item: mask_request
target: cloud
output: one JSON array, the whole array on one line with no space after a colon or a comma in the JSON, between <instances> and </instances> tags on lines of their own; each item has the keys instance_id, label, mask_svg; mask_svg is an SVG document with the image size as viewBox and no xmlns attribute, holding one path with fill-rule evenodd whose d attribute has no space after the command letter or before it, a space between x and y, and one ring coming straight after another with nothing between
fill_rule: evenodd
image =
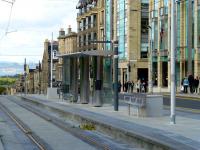
<instances>
[{"instance_id":1,"label":"cloud","mask_svg":"<svg viewBox=\"0 0 200 150\"><path fill-rule=\"evenodd\" d=\"M50 39L52 31L54 34L54 39L57 39L58 33L60 28L67 28L70 24L75 32L76 30L76 19L77 13L76 6L77 0L20 0L16 0L14 5L11 19L11 23L9 27L9 31L17 31L6 35L2 40L0 39L0 59L2 60L18 62L23 62L27 54L27 61L36 62L42 59L43 49L43 43L46 38ZM10 5L4 2L0 1L0 38L5 34L5 29L7 25L10 9Z\"/></svg>"}]
</instances>

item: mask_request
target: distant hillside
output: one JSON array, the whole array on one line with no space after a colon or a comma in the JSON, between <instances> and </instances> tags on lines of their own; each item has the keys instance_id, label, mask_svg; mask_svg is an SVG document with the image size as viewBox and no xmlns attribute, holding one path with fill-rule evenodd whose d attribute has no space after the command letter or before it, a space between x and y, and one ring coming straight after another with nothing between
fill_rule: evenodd
<instances>
[{"instance_id":1,"label":"distant hillside","mask_svg":"<svg viewBox=\"0 0 200 150\"><path fill-rule=\"evenodd\" d=\"M24 72L23 69L24 71L24 64L17 63L13 62L1 62L0 60L0 76L10 76L8 75L12 76L18 74L20 74ZM30 67L30 68L34 68L35 66L33 63Z\"/></svg>"},{"instance_id":2,"label":"distant hillside","mask_svg":"<svg viewBox=\"0 0 200 150\"><path fill-rule=\"evenodd\" d=\"M0 62L0 76L14 75L17 74L23 73L23 64L21 64L10 62Z\"/></svg>"},{"instance_id":3,"label":"distant hillside","mask_svg":"<svg viewBox=\"0 0 200 150\"><path fill-rule=\"evenodd\" d=\"M3 85L13 85L17 79L18 78L14 78L12 77L13 78L9 77L8 78L6 77L0 77L0 86Z\"/></svg>"}]
</instances>

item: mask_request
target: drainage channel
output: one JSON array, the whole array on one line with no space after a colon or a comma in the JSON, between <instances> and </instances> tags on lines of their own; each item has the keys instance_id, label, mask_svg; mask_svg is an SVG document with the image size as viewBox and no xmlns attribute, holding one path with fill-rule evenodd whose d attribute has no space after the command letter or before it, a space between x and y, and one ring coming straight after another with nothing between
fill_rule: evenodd
<instances>
[{"instance_id":1,"label":"drainage channel","mask_svg":"<svg viewBox=\"0 0 200 150\"><path fill-rule=\"evenodd\" d=\"M75 125L75 126L70 123L68 123L54 116L50 115L50 113L38 107L27 102L21 101L19 99L15 99L10 97L8 99L20 106L24 108L42 118L58 127L63 130L69 133L85 142L98 148L98 149L111 150L141 150L140 148L134 147L126 144L120 141L112 141L115 140L108 137L101 134L95 133L92 131L86 131L81 129Z\"/></svg>"}]
</instances>

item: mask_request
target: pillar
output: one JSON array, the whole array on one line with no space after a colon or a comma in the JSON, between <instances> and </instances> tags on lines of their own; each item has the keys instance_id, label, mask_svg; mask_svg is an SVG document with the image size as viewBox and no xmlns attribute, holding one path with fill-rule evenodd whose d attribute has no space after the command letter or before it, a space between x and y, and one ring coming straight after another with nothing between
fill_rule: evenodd
<instances>
[{"instance_id":1,"label":"pillar","mask_svg":"<svg viewBox=\"0 0 200 150\"><path fill-rule=\"evenodd\" d=\"M158 66L158 72L157 70L158 74L158 77L157 75L158 81L157 79L158 84L157 82L158 86L158 90L160 90L157 92L161 92L162 82L162 60L161 62L160 57L158 54L158 63L157 68Z\"/></svg>"},{"instance_id":2,"label":"pillar","mask_svg":"<svg viewBox=\"0 0 200 150\"><path fill-rule=\"evenodd\" d=\"M77 69L78 71L77 62L77 58L71 58L70 65L71 66L70 69L71 70L70 73L71 78L70 85L70 93L73 94L74 98L73 96L73 101L76 102L77 102L78 98L78 73Z\"/></svg>"},{"instance_id":3,"label":"pillar","mask_svg":"<svg viewBox=\"0 0 200 150\"><path fill-rule=\"evenodd\" d=\"M94 15L91 15L91 28L95 27L94 26Z\"/></svg>"},{"instance_id":4,"label":"pillar","mask_svg":"<svg viewBox=\"0 0 200 150\"><path fill-rule=\"evenodd\" d=\"M186 37L188 44L187 42L188 46L188 65L187 63L188 72L189 74L193 74L192 63L192 18L193 20L192 13L192 1L188 1L188 6L187 15L188 13L187 18L187 28L186 26L187 32L187 37Z\"/></svg>"},{"instance_id":5,"label":"pillar","mask_svg":"<svg viewBox=\"0 0 200 150\"><path fill-rule=\"evenodd\" d=\"M70 68L71 70L70 63L70 58L66 57L64 57L63 60L63 80L62 78L63 82L63 91L64 97L65 99L65 94L69 93L70 83Z\"/></svg>"},{"instance_id":6,"label":"pillar","mask_svg":"<svg viewBox=\"0 0 200 150\"><path fill-rule=\"evenodd\" d=\"M103 72L102 74L103 60L101 56L97 56L97 58L95 55L94 60L95 62L94 63L96 64L95 75L96 78L94 86L95 86L95 89L93 101L93 105L99 107L100 105L101 107L103 103L102 94L102 82L103 84L102 78Z\"/></svg>"},{"instance_id":7,"label":"pillar","mask_svg":"<svg viewBox=\"0 0 200 150\"><path fill-rule=\"evenodd\" d=\"M87 104L89 101L89 57L83 57L81 58L80 59L80 102L83 104Z\"/></svg>"}]
</instances>

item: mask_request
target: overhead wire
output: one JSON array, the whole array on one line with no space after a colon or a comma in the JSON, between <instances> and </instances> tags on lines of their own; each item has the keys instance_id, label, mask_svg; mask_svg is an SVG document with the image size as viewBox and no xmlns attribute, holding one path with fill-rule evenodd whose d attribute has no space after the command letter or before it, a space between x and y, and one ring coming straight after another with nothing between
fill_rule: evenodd
<instances>
[{"instance_id":1,"label":"overhead wire","mask_svg":"<svg viewBox=\"0 0 200 150\"><path fill-rule=\"evenodd\" d=\"M12 5L11 6L9 14L8 22L6 26L4 34L1 36L0 41L3 40L4 37L9 33L11 32L8 31L10 26L12 16L13 6L15 2L15 0L10 1L6 0L1 0L8 3Z\"/></svg>"}]
</instances>

